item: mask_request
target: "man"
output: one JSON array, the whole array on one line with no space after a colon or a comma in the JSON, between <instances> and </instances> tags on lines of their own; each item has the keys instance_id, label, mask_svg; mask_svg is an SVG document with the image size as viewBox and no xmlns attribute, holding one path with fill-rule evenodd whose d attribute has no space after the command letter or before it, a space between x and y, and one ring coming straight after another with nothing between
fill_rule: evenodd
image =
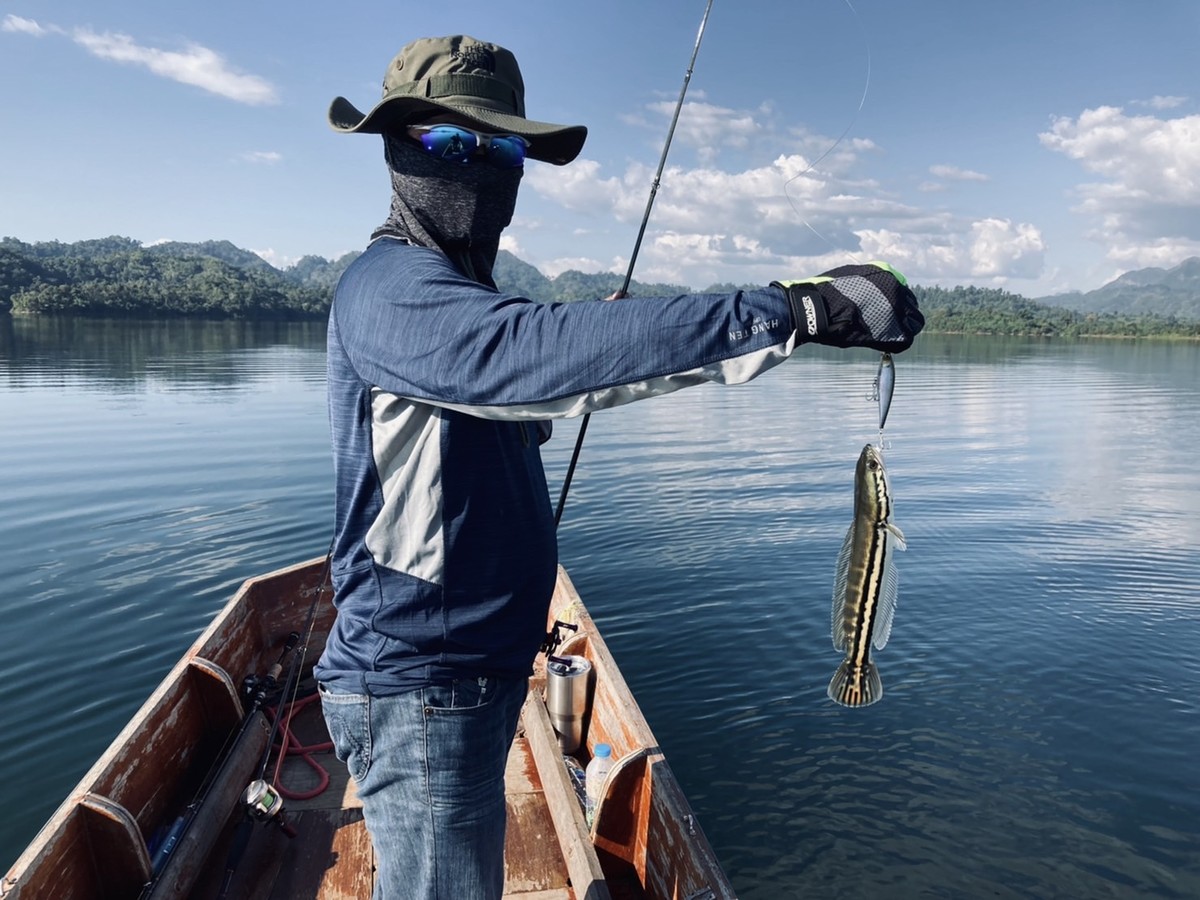
<instances>
[{"instance_id":1,"label":"man","mask_svg":"<svg viewBox=\"0 0 1200 900\"><path fill-rule=\"evenodd\" d=\"M708 381L743 382L781 362L804 341L903 351L924 325L912 294L886 265L848 267L819 279L731 294L548 305L496 291L491 273L502 231L511 221L525 158L563 165L580 153L587 129L526 119L522 77L510 51L464 36L417 40L403 48L386 71L383 99L365 115L340 96L330 105L330 123L340 132L382 134L393 190L390 215L338 284L328 326L328 389L336 478L336 528L332 567L338 618L317 669L327 722L338 752L355 779L378 860L376 898L498 898L502 892L505 812L503 774L532 662L542 639L557 563L553 514L539 450L547 419L574 416Z\"/></svg>"}]
</instances>

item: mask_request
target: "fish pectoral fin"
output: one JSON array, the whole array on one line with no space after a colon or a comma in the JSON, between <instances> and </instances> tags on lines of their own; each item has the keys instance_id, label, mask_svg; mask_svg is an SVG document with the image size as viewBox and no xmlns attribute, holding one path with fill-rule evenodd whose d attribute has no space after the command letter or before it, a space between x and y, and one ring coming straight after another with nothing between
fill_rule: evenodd
<instances>
[{"instance_id":1,"label":"fish pectoral fin","mask_svg":"<svg viewBox=\"0 0 1200 900\"><path fill-rule=\"evenodd\" d=\"M838 556L835 572L835 579L832 597L831 620L831 633L834 649L844 651L847 646L847 637L843 623L845 614L844 609L849 569L854 533L853 523L847 532Z\"/></svg>"},{"instance_id":2,"label":"fish pectoral fin","mask_svg":"<svg viewBox=\"0 0 1200 900\"><path fill-rule=\"evenodd\" d=\"M888 522L885 527L893 539L892 543L901 550L907 550L906 540L903 533L899 527L893 523Z\"/></svg>"},{"instance_id":3,"label":"fish pectoral fin","mask_svg":"<svg viewBox=\"0 0 1200 900\"><path fill-rule=\"evenodd\" d=\"M898 597L898 573L892 558L889 554L885 560L877 603L876 622L872 632L872 646L881 650L886 644L890 636Z\"/></svg>"}]
</instances>

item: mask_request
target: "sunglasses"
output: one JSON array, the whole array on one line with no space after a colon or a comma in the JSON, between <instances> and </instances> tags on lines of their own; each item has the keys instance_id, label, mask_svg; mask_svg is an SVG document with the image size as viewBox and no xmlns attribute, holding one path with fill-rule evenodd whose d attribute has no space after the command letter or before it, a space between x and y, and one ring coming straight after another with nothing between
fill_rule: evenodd
<instances>
[{"instance_id":1,"label":"sunglasses","mask_svg":"<svg viewBox=\"0 0 1200 900\"><path fill-rule=\"evenodd\" d=\"M527 140L515 135L488 135L447 123L425 126L408 126L407 131L409 136L420 143L428 153L448 161L466 163L476 156L482 157L487 163L500 168L515 168L523 165L528 145Z\"/></svg>"}]
</instances>

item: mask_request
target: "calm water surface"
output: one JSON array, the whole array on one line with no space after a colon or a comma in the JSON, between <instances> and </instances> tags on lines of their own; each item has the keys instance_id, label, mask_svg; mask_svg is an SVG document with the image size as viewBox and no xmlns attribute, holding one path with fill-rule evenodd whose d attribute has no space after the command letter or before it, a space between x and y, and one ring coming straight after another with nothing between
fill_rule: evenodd
<instances>
[{"instance_id":1,"label":"calm water surface","mask_svg":"<svg viewBox=\"0 0 1200 900\"><path fill-rule=\"evenodd\" d=\"M1200 347L1190 344L1041 342L929 337L899 359L887 454L899 523L908 537L893 639L878 656L886 697L871 709L841 710L824 697L839 656L829 641L829 598L836 555L851 514L853 465L863 444L876 437L873 406L865 400L876 365L872 355L811 349L750 386L700 388L594 416L561 530L562 558L600 625L741 897L1200 897L1200 473ZM5 869L243 578L324 553L329 540L331 494L321 326L0 320L0 668L8 691L0 713L0 867ZM578 425L561 421L546 453L555 498Z\"/></svg>"}]
</instances>

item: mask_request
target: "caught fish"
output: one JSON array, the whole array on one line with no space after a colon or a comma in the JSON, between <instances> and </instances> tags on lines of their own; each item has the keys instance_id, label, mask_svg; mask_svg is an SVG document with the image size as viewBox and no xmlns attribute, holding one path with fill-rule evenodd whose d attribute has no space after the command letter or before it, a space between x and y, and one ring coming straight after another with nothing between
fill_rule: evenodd
<instances>
[{"instance_id":1,"label":"caught fish","mask_svg":"<svg viewBox=\"0 0 1200 900\"><path fill-rule=\"evenodd\" d=\"M892 521L893 503L881 449L868 443L862 450L856 466L854 519L847 533L838 558L833 595L831 622L833 646L846 654L828 688L828 696L841 705L854 707L870 705L880 699L883 689L876 665L870 658L871 649L883 649L890 635L896 603L898 582L894 559L895 549L907 549L903 534Z\"/></svg>"},{"instance_id":2,"label":"caught fish","mask_svg":"<svg viewBox=\"0 0 1200 900\"><path fill-rule=\"evenodd\" d=\"M879 402L879 430L883 431L889 411L895 384L895 367L891 353L883 353L877 375L874 384L873 398Z\"/></svg>"}]
</instances>

